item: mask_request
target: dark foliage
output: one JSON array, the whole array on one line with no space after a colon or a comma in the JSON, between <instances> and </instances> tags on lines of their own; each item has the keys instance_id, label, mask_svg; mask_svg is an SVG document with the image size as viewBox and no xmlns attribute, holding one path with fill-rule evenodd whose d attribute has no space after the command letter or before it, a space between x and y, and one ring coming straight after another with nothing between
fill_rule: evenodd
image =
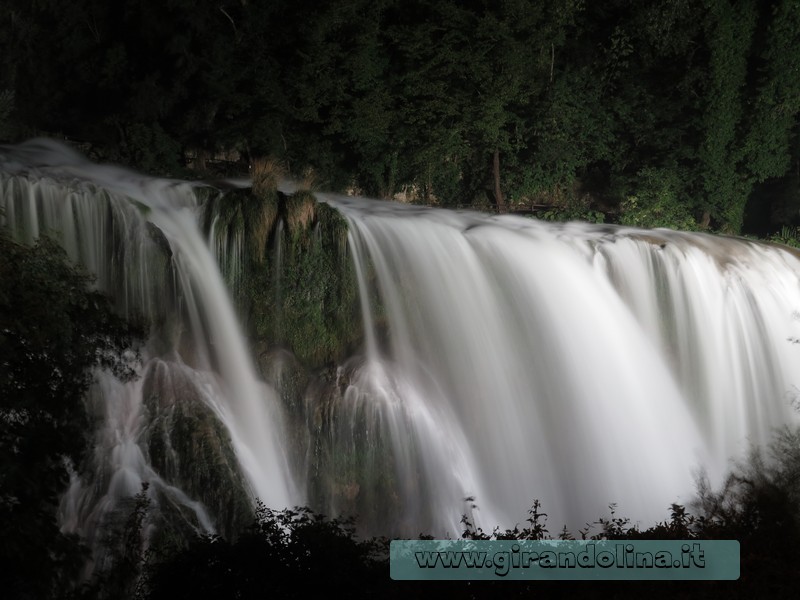
<instances>
[{"instance_id":1,"label":"dark foliage","mask_svg":"<svg viewBox=\"0 0 800 600\"><path fill-rule=\"evenodd\" d=\"M107 368L123 379L134 375L136 353L126 353L138 331L113 313L106 297L90 289L92 278L71 266L57 243L44 238L31 248L16 243L0 232L0 358L0 529L3 533L0 556L3 565L2 590L12 598L54 597L66 589L81 567L84 557L76 538L61 533L56 522L57 503L68 482L67 464L78 464L87 450L90 425L82 399L93 381L92 368Z\"/></svg>"},{"instance_id":2,"label":"dark foliage","mask_svg":"<svg viewBox=\"0 0 800 600\"><path fill-rule=\"evenodd\" d=\"M276 157L300 178L311 170L324 188L351 188L386 197L405 191L415 201L512 207L547 205L544 214L561 218L616 219L641 226L702 227L738 233L744 226L771 233L796 220L800 67L795 49L800 43L800 5L794 0L676 0L587 2L583 0L502 0L361 0L320 4L309 0L211 3L78 0L67 5L52 1L8 0L0 43L0 139L17 140L43 131L82 141L91 154L155 172L176 174L188 163L202 172L231 150L246 158ZM780 197L763 193L765 189L783 189Z\"/></svg>"},{"instance_id":3,"label":"dark foliage","mask_svg":"<svg viewBox=\"0 0 800 600\"><path fill-rule=\"evenodd\" d=\"M253 525L233 543L216 536L200 536L183 549L151 554L140 590L142 598L291 598L325 594L355 598L380 597L462 598L529 597L538 594L561 598L601 592L612 598L725 598L792 597L800 581L799 569L800 511L797 496L800 485L800 431L779 431L770 458L755 450L749 460L732 473L723 489L713 492L701 478L693 515L681 504L672 504L669 519L643 530L616 514L616 505L610 505L610 514L578 532L581 540L670 540L735 539L741 542L741 578L737 581L580 582L448 581L396 581L390 580L386 540L358 540L349 522L329 520L306 509L272 511L259 504ZM540 502L533 502L525 527L484 533L464 516L462 538L474 540L552 540ZM576 539L565 528L555 539Z\"/></svg>"},{"instance_id":4,"label":"dark foliage","mask_svg":"<svg viewBox=\"0 0 800 600\"><path fill-rule=\"evenodd\" d=\"M259 504L253 524L234 543L217 536L201 536L190 542L188 547L163 557L149 567L144 584L146 599L263 598L265 594L279 598L304 598L310 594L329 593L341 597L363 597L385 586L385 573L379 558L386 550L385 543L376 540L362 541L356 539L351 522L329 520L304 508L276 512Z\"/></svg>"}]
</instances>

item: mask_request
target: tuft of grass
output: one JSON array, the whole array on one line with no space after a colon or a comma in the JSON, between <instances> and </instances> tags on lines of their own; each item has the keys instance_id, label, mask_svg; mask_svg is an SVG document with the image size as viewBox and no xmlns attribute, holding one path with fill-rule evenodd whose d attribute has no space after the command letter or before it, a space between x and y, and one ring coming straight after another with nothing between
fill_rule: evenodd
<instances>
[{"instance_id":1,"label":"tuft of grass","mask_svg":"<svg viewBox=\"0 0 800 600\"><path fill-rule=\"evenodd\" d=\"M247 235L253 259L257 264L262 264L266 257L267 241L276 224L279 214L276 191L273 190L269 195L263 194L257 196L253 202L248 202L245 207L245 214L247 222Z\"/></svg>"},{"instance_id":2,"label":"tuft of grass","mask_svg":"<svg viewBox=\"0 0 800 600\"><path fill-rule=\"evenodd\" d=\"M302 174L298 182L298 190L312 192L318 190L321 184L321 179L318 173L312 167L308 167Z\"/></svg>"},{"instance_id":3,"label":"tuft of grass","mask_svg":"<svg viewBox=\"0 0 800 600\"><path fill-rule=\"evenodd\" d=\"M269 197L276 191L279 180L284 176L285 170L279 161L273 157L261 157L253 160L251 164L252 190L257 197Z\"/></svg>"},{"instance_id":4,"label":"tuft of grass","mask_svg":"<svg viewBox=\"0 0 800 600\"><path fill-rule=\"evenodd\" d=\"M299 192L289 197L286 202L287 222L289 231L292 235L296 235L307 230L314 221L316 213L316 201L312 193L308 192Z\"/></svg>"}]
</instances>

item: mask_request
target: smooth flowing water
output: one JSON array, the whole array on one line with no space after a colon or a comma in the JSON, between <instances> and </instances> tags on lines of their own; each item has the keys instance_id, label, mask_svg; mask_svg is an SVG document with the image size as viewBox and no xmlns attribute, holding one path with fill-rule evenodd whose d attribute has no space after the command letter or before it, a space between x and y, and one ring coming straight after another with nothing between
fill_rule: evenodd
<instances>
[{"instance_id":1,"label":"smooth flowing water","mask_svg":"<svg viewBox=\"0 0 800 600\"><path fill-rule=\"evenodd\" d=\"M383 388L387 371L399 383L389 393L375 394L385 405L386 432L405 456L418 444L417 455L450 531L458 531L459 497L476 496L477 521L486 525L519 523L524 501L541 500L553 531L566 523L574 531L591 519L608 514L608 503L647 526L665 517L671 501L690 501L699 468L718 486L733 457L741 457L751 443L767 443L774 428L794 419L800 349L790 341L800 334L800 264L796 254L774 247L737 239L662 230L648 231L574 223L554 225L520 217L462 213L318 194L348 217L354 259L361 274L371 269L382 300L388 340L381 348L373 338L366 341L371 370L364 370L362 385ZM364 300L366 330L374 332L377 318Z\"/></svg>"},{"instance_id":2,"label":"smooth flowing water","mask_svg":"<svg viewBox=\"0 0 800 600\"><path fill-rule=\"evenodd\" d=\"M233 447L230 482L239 470L249 494L278 509L314 500L313 488L337 487L317 509L336 514L345 504L330 498L359 498L366 530L414 536L422 532L458 537L464 513L485 528L520 524L534 499L542 500L552 534L566 524L574 531L607 512L609 503L646 526L665 518L670 502L691 500L696 470L703 467L718 484L733 457L741 456L749 443L766 443L773 428L793 420L800 333L800 259L788 250L743 240L662 230L650 231L581 224L550 224L520 217L463 213L317 193L349 221L349 250L359 286L365 329L364 351L339 369L338 396L322 416L313 384L305 391L306 432L289 436L286 411L274 389L259 380L225 282L238 286L244 240L221 245L212 218L210 234L200 232L198 211L209 188L140 176L119 168L94 165L53 142L39 141L0 150L0 219L19 240L27 243L52 230L74 261L87 266L125 314L143 314L153 324L140 380L125 384L101 374L88 405L102 420L93 465L77 469L62 504L62 527L92 537L120 500L134 495L147 480L155 497L192 513L196 528L218 530L227 502L200 501L197 456L186 456L173 435L175 413L191 414L207 434ZM326 479L309 448L322 449L349 464L347 480ZM291 294L277 282L272 296ZM272 268L282 260L277 243Z\"/></svg>"},{"instance_id":3,"label":"smooth flowing water","mask_svg":"<svg viewBox=\"0 0 800 600\"><path fill-rule=\"evenodd\" d=\"M282 413L274 391L257 379L249 351L216 261L198 227L198 187L181 182L148 178L117 167L94 165L65 147L48 140L36 140L17 147L0 149L0 203L3 223L19 241L30 243L44 233L57 237L72 259L96 275L98 287L112 295L123 315L144 316L153 324L139 380L123 385L102 373L88 405L103 423L96 436L95 463L75 476L62 504L62 522L66 531L76 531L92 539L119 502L141 491L142 482L149 482L154 501L163 496L192 512L199 529L216 531L216 515L209 516L196 498L190 498L167 478L188 480L185 471L207 467L193 463L199 456L169 456L174 424L169 421L179 402L190 403L192 413L211 412L224 426L250 493L272 507L292 506L297 497L282 441ZM166 420L163 463L173 473L156 473L149 459L154 450L148 446L156 416Z\"/></svg>"}]
</instances>

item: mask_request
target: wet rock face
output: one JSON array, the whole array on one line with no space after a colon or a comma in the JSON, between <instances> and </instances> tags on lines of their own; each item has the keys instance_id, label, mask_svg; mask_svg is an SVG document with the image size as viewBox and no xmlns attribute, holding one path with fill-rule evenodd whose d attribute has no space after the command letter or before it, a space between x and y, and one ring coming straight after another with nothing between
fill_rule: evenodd
<instances>
[{"instance_id":1,"label":"wet rock face","mask_svg":"<svg viewBox=\"0 0 800 600\"><path fill-rule=\"evenodd\" d=\"M252 519L252 508L248 495L248 489L231 444L230 436L209 404L203 386L215 385L208 374L200 374L181 364L157 360L149 366L143 382L143 395L145 408L148 414L148 423L143 438L143 446L148 453L152 466L164 480L179 488L191 498L201 502L209 511L219 532L227 536L234 535ZM182 518L186 518L185 511L181 511Z\"/></svg>"},{"instance_id":2,"label":"wet rock face","mask_svg":"<svg viewBox=\"0 0 800 600\"><path fill-rule=\"evenodd\" d=\"M301 404L304 392L312 378L310 373L290 350L280 347L268 347L263 343L259 343L255 350L257 358L257 369L266 382L278 390L284 407L291 413L295 413Z\"/></svg>"}]
</instances>

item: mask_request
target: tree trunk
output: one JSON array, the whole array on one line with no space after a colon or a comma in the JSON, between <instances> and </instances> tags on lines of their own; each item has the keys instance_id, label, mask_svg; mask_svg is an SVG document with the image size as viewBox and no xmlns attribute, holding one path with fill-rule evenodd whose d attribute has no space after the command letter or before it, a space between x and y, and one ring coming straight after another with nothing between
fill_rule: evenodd
<instances>
[{"instance_id":1,"label":"tree trunk","mask_svg":"<svg viewBox=\"0 0 800 600\"><path fill-rule=\"evenodd\" d=\"M493 169L494 183L495 199L497 206L498 212L502 213L506 211L505 202L502 193L500 182L500 170L499 149L495 148L493 155Z\"/></svg>"},{"instance_id":2,"label":"tree trunk","mask_svg":"<svg viewBox=\"0 0 800 600\"><path fill-rule=\"evenodd\" d=\"M196 154L194 166L195 170L204 173L207 171L207 167L208 153L204 148L198 148Z\"/></svg>"}]
</instances>

